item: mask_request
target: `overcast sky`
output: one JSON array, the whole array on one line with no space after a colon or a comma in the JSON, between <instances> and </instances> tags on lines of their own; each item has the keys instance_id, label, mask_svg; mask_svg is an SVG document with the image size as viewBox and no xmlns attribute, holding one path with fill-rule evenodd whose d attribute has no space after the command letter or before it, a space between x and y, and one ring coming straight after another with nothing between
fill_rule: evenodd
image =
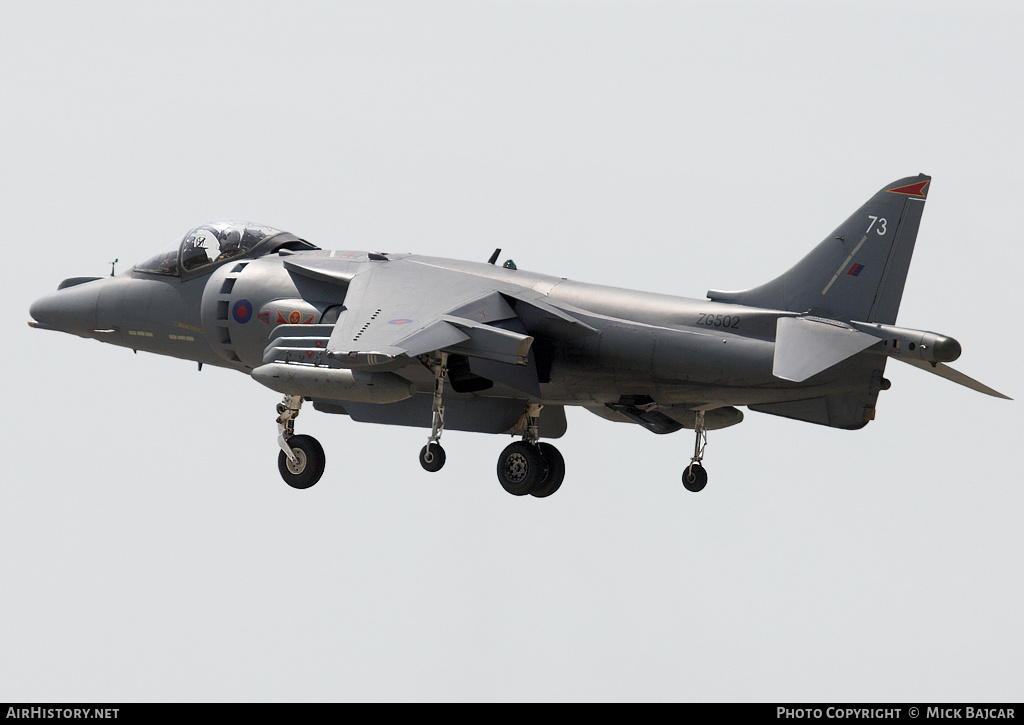
<instances>
[{"instance_id":1,"label":"overcast sky","mask_svg":"<svg viewBox=\"0 0 1024 725\"><path fill-rule=\"evenodd\" d=\"M709 434L707 489L690 495L679 482L694 445L690 431L663 437L572 409L560 447L569 471L560 492L544 501L506 495L493 474L505 437L447 432L447 467L431 476L416 461L428 431L366 425L304 409L296 428L321 440L329 458L324 479L307 492L288 489L278 475L274 394L243 375L28 328L28 306L67 277L121 271L176 243L189 228L213 218L248 218L293 232L325 248L401 251L484 261L498 246L522 268L584 281L700 298L709 290L753 287L786 269L884 185L921 172L934 176L898 323L955 336L965 351L954 367L1017 399L1024 395L1019 376L1024 17L1020 3L852 2L204 2L7 2L0 6L0 191L5 259L3 342L7 387L0 503L0 701L666 700L671 701L1020 701L1024 676L1020 404L985 396L891 361L873 424L851 433L748 412L742 425Z\"/></svg>"}]
</instances>

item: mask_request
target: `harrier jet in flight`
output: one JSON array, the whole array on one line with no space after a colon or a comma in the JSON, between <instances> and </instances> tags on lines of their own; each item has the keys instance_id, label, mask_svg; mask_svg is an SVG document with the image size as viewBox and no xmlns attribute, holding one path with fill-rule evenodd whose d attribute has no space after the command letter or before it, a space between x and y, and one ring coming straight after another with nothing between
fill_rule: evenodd
<instances>
[{"instance_id":1,"label":"harrier jet in flight","mask_svg":"<svg viewBox=\"0 0 1024 725\"><path fill-rule=\"evenodd\" d=\"M363 422L423 427L431 431L418 457L426 471L439 471L446 459L439 440L446 429L518 436L497 458L497 478L514 495L551 496L561 485L567 469L561 453L548 441L566 433L565 406L579 406L608 420L640 425L658 435L689 429L695 431L694 453L681 474L685 488L699 492L708 480L702 464L707 432L742 422L741 408L837 428L859 429L875 417L877 396L891 385L883 375L890 357L991 396L1006 397L946 365L960 356L961 346L950 336L895 325L931 177L920 175L886 185L789 270L765 284L745 291L711 291L701 300L587 284L497 264L499 249L486 264L402 253L326 250L287 232L245 221L217 221L192 229L177 246L113 277L71 277L31 306L32 327L65 332L129 348L234 369L285 396L277 408L280 474L294 488L312 487L325 471L325 453L318 440L294 431L301 404Z\"/></svg>"}]
</instances>

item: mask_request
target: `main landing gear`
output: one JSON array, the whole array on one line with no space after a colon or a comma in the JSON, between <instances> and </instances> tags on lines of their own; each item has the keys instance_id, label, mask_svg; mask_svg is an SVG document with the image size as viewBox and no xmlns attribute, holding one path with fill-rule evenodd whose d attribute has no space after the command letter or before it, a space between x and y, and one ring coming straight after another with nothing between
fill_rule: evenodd
<instances>
[{"instance_id":1,"label":"main landing gear","mask_svg":"<svg viewBox=\"0 0 1024 725\"><path fill-rule=\"evenodd\" d=\"M694 429L696 436L694 454L689 465L683 472L682 481L685 488L692 492L699 492L706 486L708 477L706 471L701 464L705 447L707 443L707 437L704 418L704 411L697 410Z\"/></svg>"},{"instance_id":2,"label":"main landing gear","mask_svg":"<svg viewBox=\"0 0 1024 725\"><path fill-rule=\"evenodd\" d=\"M499 457L496 469L499 482L507 492L517 496L532 495L538 498L542 498L552 495L561 485L565 475L565 463L561 454L555 446L545 442L539 442L538 430L541 405L529 404L520 424L523 434L523 440L514 442L505 448Z\"/></svg>"},{"instance_id":3,"label":"main landing gear","mask_svg":"<svg viewBox=\"0 0 1024 725\"><path fill-rule=\"evenodd\" d=\"M322 447L316 439L307 435L295 435L294 430L294 421L298 414L303 401L301 396L286 396L277 407L279 415L277 419L279 430L278 442L282 450L279 454L278 462L279 470L284 481L294 488L301 489L309 488L319 481L325 469L325 455Z\"/></svg>"},{"instance_id":4,"label":"main landing gear","mask_svg":"<svg viewBox=\"0 0 1024 725\"><path fill-rule=\"evenodd\" d=\"M507 446L498 457L496 471L499 482L505 491L516 496L532 495L537 498L549 497L560 488L566 473L564 457L554 445L539 440L539 417L542 405L530 403L513 432L523 438ZM278 458L279 471L287 484L297 489L306 489L316 484L323 475L325 467L325 453L320 443L312 436L295 434L294 425L303 401L302 396L287 396L277 405L280 452ZM439 442L444 428L444 408L442 402L444 379L447 373L446 355L442 354L432 367L435 375L432 430L427 443L420 451L419 460L425 471L436 472L442 468L447 457ZM692 493L705 489L708 477L702 463L707 437L703 411L696 411L694 428L696 437L693 457L681 476L684 487Z\"/></svg>"},{"instance_id":5,"label":"main landing gear","mask_svg":"<svg viewBox=\"0 0 1024 725\"><path fill-rule=\"evenodd\" d=\"M560 487L565 475L565 462L559 451L551 444L539 442L539 417L541 405L529 404L516 430L523 435L523 439L508 446L499 457L497 465L497 476L503 488L514 495L520 496L529 494L539 498L550 496ZM434 376L434 390L432 404L432 428L427 443L419 452L419 462L427 472L436 472L444 466L446 455L439 442L444 429L444 408L443 404L444 382L448 372L447 353L442 352L426 361Z\"/></svg>"},{"instance_id":6,"label":"main landing gear","mask_svg":"<svg viewBox=\"0 0 1024 725\"><path fill-rule=\"evenodd\" d=\"M538 404L529 404L514 431L516 435L522 434L522 439L507 446L498 458L497 475L500 483L505 490L517 496L530 495L539 498L550 496L559 489L565 477L565 461L555 446L539 440L539 417L542 406ZM323 475L325 467L325 453L319 442L311 436L294 434L295 422L303 402L303 397L287 395L277 406L278 442L281 449L278 458L278 467L284 481L293 488L304 489L314 486ZM422 467L429 472L436 472L444 466L446 455L439 442L444 429L444 381L447 376L447 353L441 353L428 362L435 379L432 407L432 428L427 443L420 451L419 460Z\"/></svg>"}]
</instances>

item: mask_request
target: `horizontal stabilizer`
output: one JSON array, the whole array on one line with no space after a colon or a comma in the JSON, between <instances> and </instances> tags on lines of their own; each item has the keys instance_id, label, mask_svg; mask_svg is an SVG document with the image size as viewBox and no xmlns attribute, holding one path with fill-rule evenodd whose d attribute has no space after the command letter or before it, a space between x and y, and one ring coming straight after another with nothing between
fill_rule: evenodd
<instances>
[{"instance_id":1,"label":"horizontal stabilizer","mask_svg":"<svg viewBox=\"0 0 1024 725\"><path fill-rule=\"evenodd\" d=\"M858 331L838 321L807 317L791 318L786 317L778 319L775 346L773 374L779 378L796 382L801 382L824 370L850 357L880 341L878 337Z\"/></svg>"},{"instance_id":2,"label":"horizontal stabilizer","mask_svg":"<svg viewBox=\"0 0 1024 725\"><path fill-rule=\"evenodd\" d=\"M1013 400L1005 395L942 363L932 363L921 360L902 357L894 357L896 359L976 391L995 397L1009 400Z\"/></svg>"}]
</instances>

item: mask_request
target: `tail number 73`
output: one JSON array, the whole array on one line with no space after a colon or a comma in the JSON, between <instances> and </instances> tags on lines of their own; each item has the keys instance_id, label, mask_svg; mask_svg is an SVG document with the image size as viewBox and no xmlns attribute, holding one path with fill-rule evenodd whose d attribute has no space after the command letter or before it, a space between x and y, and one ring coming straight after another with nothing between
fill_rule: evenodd
<instances>
[{"instance_id":1,"label":"tail number 73","mask_svg":"<svg viewBox=\"0 0 1024 725\"><path fill-rule=\"evenodd\" d=\"M867 215L871 221L867 229L866 233L870 233L873 228L878 235L885 235L887 228L887 220L883 217L879 217L871 215Z\"/></svg>"}]
</instances>

